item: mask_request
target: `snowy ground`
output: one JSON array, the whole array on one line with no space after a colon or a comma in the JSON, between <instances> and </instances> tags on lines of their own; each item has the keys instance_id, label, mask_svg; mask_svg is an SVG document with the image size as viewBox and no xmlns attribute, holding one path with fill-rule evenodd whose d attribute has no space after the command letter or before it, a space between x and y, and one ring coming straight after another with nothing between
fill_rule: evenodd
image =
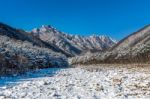
<instances>
[{"instance_id":1,"label":"snowy ground","mask_svg":"<svg viewBox=\"0 0 150 99\"><path fill-rule=\"evenodd\" d=\"M92 66L85 67L83 66L79 66L76 68L60 69L54 68L56 69L49 69L41 70L34 72L27 73L26 75L11 77L1 77L0 82L0 99L150 99L150 71L149 66L140 67L128 65L124 66L116 65L118 66L96 65Z\"/></svg>"}]
</instances>

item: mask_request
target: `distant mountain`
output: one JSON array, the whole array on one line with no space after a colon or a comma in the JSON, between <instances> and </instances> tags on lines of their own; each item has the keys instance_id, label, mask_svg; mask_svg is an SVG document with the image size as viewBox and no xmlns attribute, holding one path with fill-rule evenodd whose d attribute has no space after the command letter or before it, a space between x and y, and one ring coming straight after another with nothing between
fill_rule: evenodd
<instances>
[{"instance_id":1,"label":"distant mountain","mask_svg":"<svg viewBox=\"0 0 150 99\"><path fill-rule=\"evenodd\" d=\"M75 64L80 64L78 63L84 64L101 63L144 63L148 63L150 59L150 25L148 25L138 31L133 33L130 35L126 37L122 40L120 41L115 45L107 51L104 53L98 53L85 55L83 56L70 59L70 63Z\"/></svg>"},{"instance_id":2,"label":"distant mountain","mask_svg":"<svg viewBox=\"0 0 150 99\"><path fill-rule=\"evenodd\" d=\"M115 44L116 44L116 41L107 36L95 36L95 35L87 37L76 35L70 35L66 33L64 33L60 31L49 25L47 26L44 25L40 28L36 28L32 30L31 34L36 37L49 44L55 45L57 47L62 50L66 53L70 55L71 56L81 55L82 54L88 52L92 52L103 51L111 47Z\"/></svg>"}]
</instances>

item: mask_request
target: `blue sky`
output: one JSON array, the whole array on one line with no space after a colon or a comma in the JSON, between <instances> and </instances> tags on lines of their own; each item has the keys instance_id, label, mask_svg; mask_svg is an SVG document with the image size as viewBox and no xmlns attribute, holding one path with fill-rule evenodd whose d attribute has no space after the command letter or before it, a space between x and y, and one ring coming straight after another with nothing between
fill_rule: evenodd
<instances>
[{"instance_id":1,"label":"blue sky","mask_svg":"<svg viewBox=\"0 0 150 99\"><path fill-rule=\"evenodd\" d=\"M10 25L17 28L21 28L26 30L30 30L35 27L39 27L44 24L48 25L49 24L53 26L62 31L74 34L86 35L87 36L93 34L93 33L99 35L106 35L110 36L115 39L119 40L133 32L146 25L150 23L150 10L149 3L150 5L150 0L0 0L0 21L2 22Z\"/></svg>"}]
</instances>

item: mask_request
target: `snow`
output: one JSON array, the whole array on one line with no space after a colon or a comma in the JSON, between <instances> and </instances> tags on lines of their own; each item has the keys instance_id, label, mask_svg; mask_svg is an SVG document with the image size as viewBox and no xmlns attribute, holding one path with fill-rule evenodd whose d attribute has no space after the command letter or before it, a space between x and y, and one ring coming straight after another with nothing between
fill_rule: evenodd
<instances>
[{"instance_id":1,"label":"snow","mask_svg":"<svg viewBox=\"0 0 150 99\"><path fill-rule=\"evenodd\" d=\"M89 53L91 50L95 51L104 50L104 49L112 47L113 45L117 43L116 41L111 38L107 36L102 36L98 35L88 36L72 35L71 35L68 33L66 33L62 32L51 26L48 26L44 25L40 28L37 28L32 30L31 33L32 34L35 36L37 36L42 40L46 42L54 45L57 46L65 52L71 55L71 56L75 56L88 51Z\"/></svg>"},{"instance_id":2,"label":"snow","mask_svg":"<svg viewBox=\"0 0 150 99\"><path fill-rule=\"evenodd\" d=\"M114 66L96 65L92 65L87 67L81 66L79 66L75 68L57 68L45 69L26 73L26 74L18 76L10 77L5 77L1 78L0 93L0 99L10 98L11 99L18 99L22 98L27 99L138 99L149 99L150 97L150 78L149 67L145 65L145 68L141 67L133 66Z\"/></svg>"}]
</instances>

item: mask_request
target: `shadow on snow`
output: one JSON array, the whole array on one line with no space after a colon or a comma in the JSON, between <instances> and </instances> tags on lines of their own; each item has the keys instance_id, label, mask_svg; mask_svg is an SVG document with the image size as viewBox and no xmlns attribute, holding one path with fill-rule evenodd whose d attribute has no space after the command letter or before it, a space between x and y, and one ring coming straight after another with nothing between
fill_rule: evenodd
<instances>
[{"instance_id":1,"label":"shadow on snow","mask_svg":"<svg viewBox=\"0 0 150 99\"><path fill-rule=\"evenodd\" d=\"M28 72L27 72L23 74L11 76L1 76L0 79L0 87L6 86L10 86L18 84L22 81L26 81L31 80L35 78L44 77L51 77L55 75L57 73L62 69L66 69L64 68L47 68L45 69L41 69Z\"/></svg>"}]
</instances>

